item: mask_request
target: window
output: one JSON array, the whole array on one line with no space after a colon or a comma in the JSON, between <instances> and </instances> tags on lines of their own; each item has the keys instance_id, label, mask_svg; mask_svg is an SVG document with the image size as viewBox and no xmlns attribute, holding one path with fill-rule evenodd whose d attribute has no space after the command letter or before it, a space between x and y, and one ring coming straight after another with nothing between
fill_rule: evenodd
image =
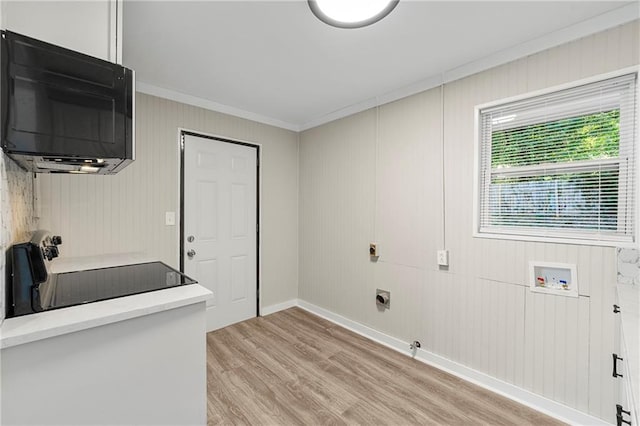
<instances>
[{"instance_id":1,"label":"window","mask_svg":"<svg viewBox=\"0 0 640 426\"><path fill-rule=\"evenodd\" d=\"M478 183L476 235L485 236L542 240L586 240L599 244L615 245L634 242L635 228L635 139L637 130L635 89L636 73L505 103L478 107Z\"/></svg>"}]
</instances>

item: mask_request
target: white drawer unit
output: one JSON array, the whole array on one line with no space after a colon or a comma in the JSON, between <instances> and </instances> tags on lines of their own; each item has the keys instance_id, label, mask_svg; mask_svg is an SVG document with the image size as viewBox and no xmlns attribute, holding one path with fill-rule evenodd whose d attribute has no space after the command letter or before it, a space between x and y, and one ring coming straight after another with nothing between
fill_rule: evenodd
<instances>
[{"instance_id":1,"label":"white drawer unit","mask_svg":"<svg viewBox=\"0 0 640 426\"><path fill-rule=\"evenodd\" d=\"M613 308L616 315L616 334L615 351L612 355L612 376L618 380L616 404L615 409L617 426L622 426L626 425L635 426L639 425L638 420L638 414L640 390L640 345L639 330L640 316L639 305L640 291L632 285L617 285L616 303Z\"/></svg>"}]
</instances>

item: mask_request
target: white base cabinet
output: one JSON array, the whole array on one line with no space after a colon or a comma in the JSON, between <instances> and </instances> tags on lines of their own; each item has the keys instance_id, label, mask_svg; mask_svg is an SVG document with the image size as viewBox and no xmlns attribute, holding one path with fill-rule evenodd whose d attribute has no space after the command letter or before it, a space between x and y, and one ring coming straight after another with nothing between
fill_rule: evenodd
<instances>
[{"instance_id":1,"label":"white base cabinet","mask_svg":"<svg viewBox=\"0 0 640 426\"><path fill-rule=\"evenodd\" d=\"M205 300L193 304L26 343L4 348L0 352L1 368L0 425L87 425L92 424L115 425L205 425L207 413L206 402L206 365ZM112 305L127 303L123 299L110 301Z\"/></svg>"},{"instance_id":2,"label":"white base cabinet","mask_svg":"<svg viewBox=\"0 0 640 426\"><path fill-rule=\"evenodd\" d=\"M618 380L616 404L616 421L619 426L629 425L638 426L640 389L640 291L632 285L617 285L616 305L613 312L617 311L616 330L617 337L615 351L612 355L612 375Z\"/></svg>"}]
</instances>

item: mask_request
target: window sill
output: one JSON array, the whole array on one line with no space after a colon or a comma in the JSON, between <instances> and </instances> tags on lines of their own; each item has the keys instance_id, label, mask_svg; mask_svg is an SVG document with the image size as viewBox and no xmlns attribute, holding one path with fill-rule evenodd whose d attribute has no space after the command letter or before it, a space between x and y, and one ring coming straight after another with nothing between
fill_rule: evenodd
<instances>
[{"instance_id":1,"label":"window sill","mask_svg":"<svg viewBox=\"0 0 640 426\"><path fill-rule=\"evenodd\" d=\"M610 247L627 248L638 248L638 243L631 241L614 241L565 237L538 236L532 235L521 235L502 233L491 233L474 231L472 235L476 238L495 239L517 241L539 242L563 244Z\"/></svg>"}]
</instances>

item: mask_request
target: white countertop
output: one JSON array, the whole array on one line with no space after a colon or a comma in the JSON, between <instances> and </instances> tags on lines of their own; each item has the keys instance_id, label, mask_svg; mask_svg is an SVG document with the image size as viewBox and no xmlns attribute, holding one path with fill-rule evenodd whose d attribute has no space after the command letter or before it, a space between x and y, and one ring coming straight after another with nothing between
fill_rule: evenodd
<instances>
[{"instance_id":1,"label":"white countertop","mask_svg":"<svg viewBox=\"0 0 640 426\"><path fill-rule=\"evenodd\" d=\"M205 301L212 296L212 292L197 284L186 285L75 306L7 319L3 321L0 327L0 348L7 348L43 339L113 323ZM65 259L57 259L50 271L59 273L74 270L82 270L154 261L141 253L126 253L95 257L96 256Z\"/></svg>"},{"instance_id":2,"label":"white countertop","mask_svg":"<svg viewBox=\"0 0 640 426\"><path fill-rule=\"evenodd\" d=\"M205 301L213 295L210 291L197 284L190 284L156 291L112 299L12 318L4 320L0 329L0 348L6 348L104 325L151 314Z\"/></svg>"},{"instance_id":3,"label":"white countertop","mask_svg":"<svg viewBox=\"0 0 640 426\"><path fill-rule=\"evenodd\" d=\"M132 252L128 253L116 253L97 256L64 257L56 259L48 265L51 273L62 273L67 272L101 268L115 266L119 266L138 263L152 262L158 260L153 258L142 252Z\"/></svg>"}]
</instances>

